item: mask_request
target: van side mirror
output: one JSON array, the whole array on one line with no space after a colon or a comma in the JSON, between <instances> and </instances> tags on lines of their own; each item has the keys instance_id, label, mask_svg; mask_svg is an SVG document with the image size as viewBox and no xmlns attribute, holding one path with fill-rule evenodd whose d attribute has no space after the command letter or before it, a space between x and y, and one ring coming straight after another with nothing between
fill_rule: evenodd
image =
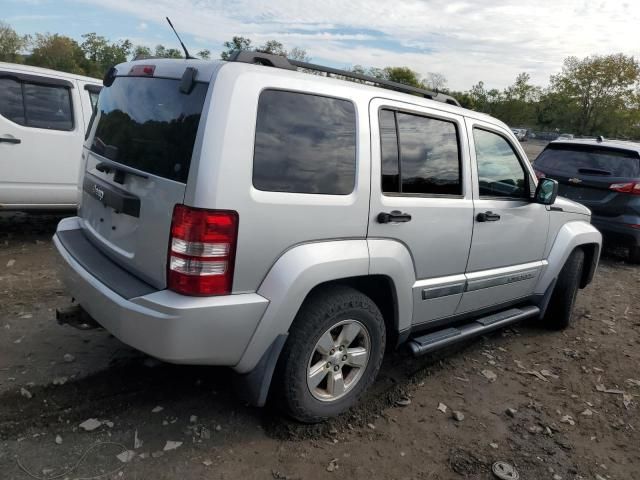
<instances>
[{"instance_id":1,"label":"van side mirror","mask_svg":"<svg viewBox=\"0 0 640 480\"><path fill-rule=\"evenodd\" d=\"M555 180L547 178L542 178L538 183L535 193L534 200L536 202L545 205L552 205L555 201L557 197L558 191L558 182Z\"/></svg>"}]
</instances>

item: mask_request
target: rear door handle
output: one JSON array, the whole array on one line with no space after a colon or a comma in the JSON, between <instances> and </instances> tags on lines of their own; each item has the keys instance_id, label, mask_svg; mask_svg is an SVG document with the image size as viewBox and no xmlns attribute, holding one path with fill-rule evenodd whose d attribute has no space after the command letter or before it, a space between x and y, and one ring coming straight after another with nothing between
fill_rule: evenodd
<instances>
[{"instance_id":1,"label":"rear door handle","mask_svg":"<svg viewBox=\"0 0 640 480\"><path fill-rule=\"evenodd\" d=\"M0 143L20 144L21 143L21 139L16 138L12 137L0 137Z\"/></svg>"},{"instance_id":2,"label":"rear door handle","mask_svg":"<svg viewBox=\"0 0 640 480\"><path fill-rule=\"evenodd\" d=\"M382 212L378 214L377 219L379 223L402 223L409 222L412 218L410 214L395 210L388 213L386 212Z\"/></svg>"},{"instance_id":3,"label":"rear door handle","mask_svg":"<svg viewBox=\"0 0 640 480\"><path fill-rule=\"evenodd\" d=\"M488 212L478 213L478 214L476 218L478 222L492 222L500 220L500 215L492 212L490 211L486 211Z\"/></svg>"}]
</instances>

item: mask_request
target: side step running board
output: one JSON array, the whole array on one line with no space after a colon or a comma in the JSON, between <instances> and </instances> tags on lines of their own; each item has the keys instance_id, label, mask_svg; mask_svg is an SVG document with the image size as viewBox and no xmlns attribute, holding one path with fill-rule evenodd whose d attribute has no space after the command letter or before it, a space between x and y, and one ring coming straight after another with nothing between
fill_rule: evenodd
<instances>
[{"instance_id":1,"label":"side step running board","mask_svg":"<svg viewBox=\"0 0 640 480\"><path fill-rule=\"evenodd\" d=\"M514 308L487 316L479 318L468 324L453 328L449 328L441 330L425 335L414 338L409 342L409 346L414 356L419 356L450 345L466 339L485 334L489 332L518 322L525 319L534 317L540 314L540 309L536 306L529 306L520 308Z\"/></svg>"}]
</instances>

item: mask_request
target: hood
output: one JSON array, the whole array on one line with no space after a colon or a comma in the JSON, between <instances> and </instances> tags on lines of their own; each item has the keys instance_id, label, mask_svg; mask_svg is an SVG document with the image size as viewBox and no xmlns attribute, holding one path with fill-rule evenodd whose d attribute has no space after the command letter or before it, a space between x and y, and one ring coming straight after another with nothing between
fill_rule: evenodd
<instances>
[{"instance_id":1,"label":"hood","mask_svg":"<svg viewBox=\"0 0 640 480\"><path fill-rule=\"evenodd\" d=\"M589 208L577 202L568 199L564 197L558 196L553 206L562 208L566 212L585 215L591 216L591 212Z\"/></svg>"}]
</instances>

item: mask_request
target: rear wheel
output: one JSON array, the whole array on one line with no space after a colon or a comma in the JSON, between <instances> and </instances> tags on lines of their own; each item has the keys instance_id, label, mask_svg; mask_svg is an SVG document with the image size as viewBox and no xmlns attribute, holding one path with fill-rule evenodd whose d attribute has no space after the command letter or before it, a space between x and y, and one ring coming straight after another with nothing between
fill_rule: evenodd
<instances>
[{"instance_id":1,"label":"rear wheel","mask_svg":"<svg viewBox=\"0 0 640 480\"><path fill-rule=\"evenodd\" d=\"M560 273L549 304L543 320L546 325L550 328L559 330L567 328L569 325L581 277L584 261L584 251L578 248L571 253Z\"/></svg>"},{"instance_id":2,"label":"rear wheel","mask_svg":"<svg viewBox=\"0 0 640 480\"><path fill-rule=\"evenodd\" d=\"M633 247L629 247L629 260L631 263L640 264L640 246L631 246Z\"/></svg>"},{"instance_id":3,"label":"rear wheel","mask_svg":"<svg viewBox=\"0 0 640 480\"><path fill-rule=\"evenodd\" d=\"M311 423L319 422L343 412L355 404L358 398L373 382L381 366L386 342L384 320L375 303L367 296L351 288L343 286L332 286L317 292L307 300L296 317L277 367L277 380L282 400L282 406L289 415L302 422Z\"/></svg>"}]
</instances>

